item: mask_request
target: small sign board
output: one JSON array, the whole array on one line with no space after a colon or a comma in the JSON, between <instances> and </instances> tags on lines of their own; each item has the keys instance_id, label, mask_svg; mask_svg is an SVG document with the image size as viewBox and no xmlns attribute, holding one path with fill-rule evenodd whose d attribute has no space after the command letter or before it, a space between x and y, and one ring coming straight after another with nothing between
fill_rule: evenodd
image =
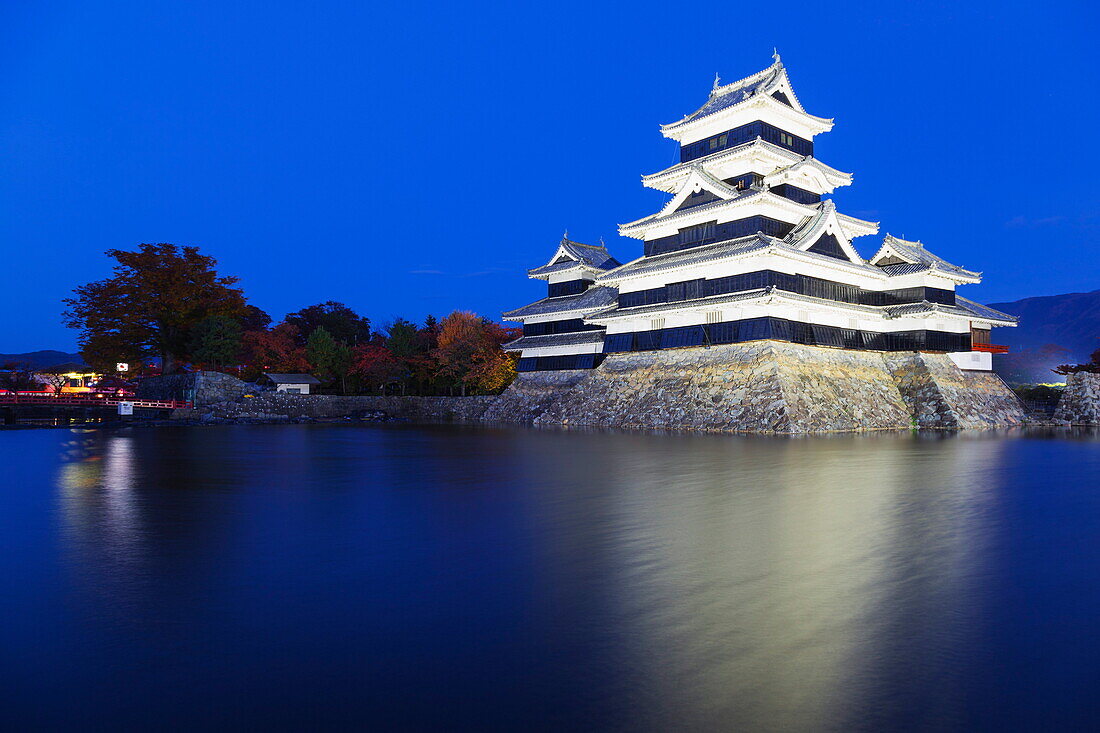
<instances>
[{"instance_id":1,"label":"small sign board","mask_svg":"<svg viewBox=\"0 0 1100 733\"><path fill-rule=\"evenodd\" d=\"M132 416L133 414L134 406L133 402L127 401L123 401L118 403L118 414L121 416Z\"/></svg>"},{"instance_id":2,"label":"small sign board","mask_svg":"<svg viewBox=\"0 0 1100 733\"><path fill-rule=\"evenodd\" d=\"M120 362L116 364L116 372L124 372L128 371L128 363Z\"/></svg>"}]
</instances>

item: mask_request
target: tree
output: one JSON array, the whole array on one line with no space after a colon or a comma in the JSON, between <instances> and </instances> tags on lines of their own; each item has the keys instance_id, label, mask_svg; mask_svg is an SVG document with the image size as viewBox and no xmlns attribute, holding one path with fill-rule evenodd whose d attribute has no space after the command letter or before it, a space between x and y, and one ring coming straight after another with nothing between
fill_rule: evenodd
<instances>
[{"instance_id":1,"label":"tree","mask_svg":"<svg viewBox=\"0 0 1100 733\"><path fill-rule=\"evenodd\" d=\"M423 331L428 337L429 341L429 348L434 349L437 347L440 328L438 320L434 316L429 314L425 319Z\"/></svg>"},{"instance_id":2,"label":"tree","mask_svg":"<svg viewBox=\"0 0 1100 733\"><path fill-rule=\"evenodd\" d=\"M509 329L479 317L470 312L456 311L441 322L437 348L435 354L438 363L440 375L449 378L460 387L462 395L466 395L468 390L483 392L492 392L503 388L511 382L515 373L514 360L501 349L502 344L516 336L517 329Z\"/></svg>"},{"instance_id":3,"label":"tree","mask_svg":"<svg viewBox=\"0 0 1100 733\"><path fill-rule=\"evenodd\" d=\"M243 313L239 318L239 323L242 331L257 331L267 329L272 320L271 316L261 309L251 304L244 305Z\"/></svg>"},{"instance_id":4,"label":"tree","mask_svg":"<svg viewBox=\"0 0 1100 733\"><path fill-rule=\"evenodd\" d=\"M1100 348L1091 354L1090 361L1082 364L1070 365L1061 365L1052 370L1057 374L1064 375L1081 372L1088 373L1100 373Z\"/></svg>"},{"instance_id":5,"label":"tree","mask_svg":"<svg viewBox=\"0 0 1100 733\"><path fill-rule=\"evenodd\" d=\"M400 367L399 377L403 395L410 380L423 381L422 377L430 372L434 361L430 358L431 340L428 333L418 328L412 323L399 317L387 327L386 346Z\"/></svg>"},{"instance_id":6,"label":"tree","mask_svg":"<svg viewBox=\"0 0 1100 733\"><path fill-rule=\"evenodd\" d=\"M33 370L25 363L10 362L3 365L0 371L0 389L12 392L38 390L42 383L35 378Z\"/></svg>"},{"instance_id":7,"label":"tree","mask_svg":"<svg viewBox=\"0 0 1100 733\"><path fill-rule=\"evenodd\" d=\"M288 314L284 320L297 328L303 343L309 338L316 329L323 328L337 341L353 346L359 343L369 341L371 333L371 324L369 319L359 315L343 303L332 301L326 302L304 308L297 312Z\"/></svg>"},{"instance_id":8,"label":"tree","mask_svg":"<svg viewBox=\"0 0 1100 733\"><path fill-rule=\"evenodd\" d=\"M323 327L318 327L312 332L307 340L306 349L306 356L316 376L326 383L340 382L342 392L346 392L346 379L352 363L352 355L351 350L346 344L339 342Z\"/></svg>"},{"instance_id":9,"label":"tree","mask_svg":"<svg viewBox=\"0 0 1100 733\"><path fill-rule=\"evenodd\" d=\"M507 387L516 378L516 359L503 350L502 345L517 338L522 334L520 329L506 327L483 318L482 325L483 347L471 374L473 384L480 392L496 393Z\"/></svg>"},{"instance_id":10,"label":"tree","mask_svg":"<svg viewBox=\"0 0 1100 733\"><path fill-rule=\"evenodd\" d=\"M235 287L238 278L218 275L214 258L201 254L197 247L162 243L154 244L144 243L135 251L107 250L107 256L117 261L111 277L77 287L72 298L65 299L67 310L63 313L64 325L80 330L79 342L82 354L89 363L104 369L120 360L138 361L149 356L161 356L165 374L174 372L178 360L186 357L191 328L199 321L211 315L241 317L247 307L242 291Z\"/></svg>"},{"instance_id":11,"label":"tree","mask_svg":"<svg viewBox=\"0 0 1100 733\"><path fill-rule=\"evenodd\" d=\"M245 363L253 367L258 371L269 371L277 373L300 373L309 371L311 367L306 357L305 349L298 344L298 331L296 327L286 323L282 323L270 330L247 330L242 337Z\"/></svg>"},{"instance_id":12,"label":"tree","mask_svg":"<svg viewBox=\"0 0 1100 733\"><path fill-rule=\"evenodd\" d=\"M40 369L35 372L38 378L50 386L56 394L60 394L69 383L69 379L68 374L78 371L82 371L86 367L73 363L66 363Z\"/></svg>"},{"instance_id":13,"label":"tree","mask_svg":"<svg viewBox=\"0 0 1100 733\"><path fill-rule=\"evenodd\" d=\"M192 328L190 351L192 361L205 365L212 365L215 369L237 361L241 351L242 339L240 324L234 319L223 315L215 315L204 318Z\"/></svg>"},{"instance_id":14,"label":"tree","mask_svg":"<svg viewBox=\"0 0 1100 733\"><path fill-rule=\"evenodd\" d=\"M367 343L358 345L354 350L353 363L353 371L369 385L378 385L380 392L384 392L385 386L401 379L405 373L405 367L387 346L385 338L380 336Z\"/></svg>"}]
</instances>

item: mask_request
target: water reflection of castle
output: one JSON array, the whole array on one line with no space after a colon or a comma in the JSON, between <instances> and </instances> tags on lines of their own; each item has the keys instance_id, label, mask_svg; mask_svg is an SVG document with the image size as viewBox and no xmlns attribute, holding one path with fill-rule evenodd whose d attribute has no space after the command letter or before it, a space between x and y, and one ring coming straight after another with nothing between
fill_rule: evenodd
<instances>
[{"instance_id":1,"label":"water reflection of castle","mask_svg":"<svg viewBox=\"0 0 1100 733\"><path fill-rule=\"evenodd\" d=\"M963 712L966 667L954 663L980 642L988 588L991 545L996 541L998 490L975 465L999 465L1009 444L1000 439L927 438L888 435L805 440L757 440L707 436L581 435L571 432L554 438L556 451L546 453L546 435L528 441L532 484L552 483L556 491L536 491L546 532L541 560L562 625L603 626L617 630L601 651L610 675L628 675L622 686L635 691L632 713L655 729L842 730L891 727L908 721L868 719L868 711L897 711L888 697L900 690L937 700L934 709L919 711L922 720L957 720ZM564 464L549 457L565 453L573 458Z\"/></svg>"}]
</instances>

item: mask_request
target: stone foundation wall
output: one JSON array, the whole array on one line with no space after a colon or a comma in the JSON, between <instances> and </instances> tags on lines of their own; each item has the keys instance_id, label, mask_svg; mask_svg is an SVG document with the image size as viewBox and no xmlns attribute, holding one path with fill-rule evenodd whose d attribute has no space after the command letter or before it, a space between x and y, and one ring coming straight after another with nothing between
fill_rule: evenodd
<instances>
[{"instance_id":1,"label":"stone foundation wall","mask_svg":"<svg viewBox=\"0 0 1100 733\"><path fill-rule=\"evenodd\" d=\"M756 342L707 348L611 354L598 369L570 378L570 386L555 393L554 378L535 373L501 395L502 414L523 415L536 424L588 425L594 426L790 433L910 427L909 413L894 382L876 354L821 349L808 360L802 346L776 342Z\"/></svg>"},{"instance_id":2,"label":"stone foundation wall","mask_svg":"<svg viewBox=\"0 0 1100 733\"><path fill-rule=\"evenodd\" d=\"M393 417L419 422L472 422L480 420L483 414L496 398L492 396L464 397L427 397L307 395L267 392L251 397L243 397L237 400L197 406L192 410L176 410L176 419L201 419L205 417L234 420L265 420L306 418L319 419L355 416L373 412L383 412Z\"/></svg>"},{"instance_id":3,"label":"stone foundation wall","mask_svg":"<svg viewBox=\"0 0 1100 733\"><path fill-rule=\"evenodd\" d=\"M1092 426L1100 424L1100 374L1077 373L1068 375L1066 385L1054 414L1053 421L1059 424Z\"/></svg>"},{"instance_id":4,"label":"stone foundation wall","mask_svg":"<svg viewBox=\"0 0 1100 733\"><path fill-rule=\"evenodd\" d=\"M333 418L381 411L394 417L423 422L517 422L549 425L673 429L726 432L793 433L920 428L981 428L1022 424L1025 411L1016 397L994 373L961 371L947 355L848 351L767 341L709 347L608 355L601 367L592 370L522 373L502 395L483 397L353 397L265 393L252 397L237 396L215 402L197 402L197 409L180 417L236 419ZM1093 406L1090 420L1097 421L1099 381L1087 381L1090 397L1079 402ZM216 388L201 392L205 395L232 394L234 386L219 379ZM1069 421L1086 420L1086 409L1066 403L1066 414L1085 415Z\"/></svg>"},{"instance_id":5,"label":"stone foundation wall","mask_svg":"<svg viewBox=\"0 0 1100 733\"><path fill-rule=\"evenodd\" d=\"M246 383L230 375L217 372L202 371L191 373L149 377L140 380L136 389L136 396L140 398L153 399L190 401L199 406L238 400L252 388Z\"/></svg>"},{"instance_id":6,"label":"stone foundation wall","mask_svg":"<svg viewBox=\"0 0 1100 733\"><path fill-rule=\"evenodd\" d=\"M520 373L506 391L494 398L481 418L488 422L536 422L541 415L550 410L555 402L562 399L590 376L590 370L562 370L558 371Z\"/></svg>"},{"instance_id":7,"label":"stone foundation wall","mask_svg":"<svg viewBox=\"0 0 1100 733\"><path fill-rule=\"evenodd\" d=\"M1023 405L997 374L990 372L960 370L947 355L909 352L883 353L882 357L893 375L916 424L921 427L950 428L985 428L1021 425L1024 421L1025 411Z\"/></svg>"},{"instance_id":8,"label":"stone foundation wall","mask_svg":"<svg viewBox=\"0 0 1100 733\"><path fill-rule=\"evenodd\" d=\"M798 433L910 428L974 428L1021 425L1025 412L1013 392L993 373L963 372L946 355L914 353L889 354L838 350L779 342L765 341L712 347L609 355L598 369L581 372L524 374L485 412L484 419L521 420L542 424L678 429L731 432Z\"/></svg>"}]
</instances>

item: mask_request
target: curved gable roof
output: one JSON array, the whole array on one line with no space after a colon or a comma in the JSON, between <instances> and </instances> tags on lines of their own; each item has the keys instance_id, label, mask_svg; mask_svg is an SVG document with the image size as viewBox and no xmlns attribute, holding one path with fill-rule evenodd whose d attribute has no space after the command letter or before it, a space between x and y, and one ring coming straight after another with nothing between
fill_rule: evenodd
<instances>
[{"instance_id":1,"label":"curved gable roof","mask_svg":"<svg viewBox=\"0 0 1100 733\"><path fill-rule=\"evenodd\" d=\"M608 253L605 245L590 245L573 241L563 236L557 249L546 265L528 271L529 276L536 277L548 275L552 273L579 267L587 269L600 271L613 269L621 264Z\"/></svg>"}]
</instances>

